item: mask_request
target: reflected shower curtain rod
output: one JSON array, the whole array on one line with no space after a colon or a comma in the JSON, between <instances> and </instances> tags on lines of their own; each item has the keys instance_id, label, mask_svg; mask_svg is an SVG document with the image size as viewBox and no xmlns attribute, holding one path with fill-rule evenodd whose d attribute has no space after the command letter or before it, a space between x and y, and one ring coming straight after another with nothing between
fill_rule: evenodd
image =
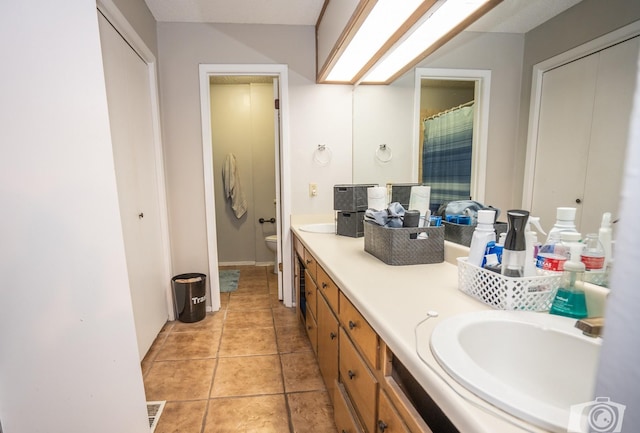
<instances>
[{"instance_id":1,"label":"reflected shower curtain rod","mask_svg":"<svg viewBox=\"0 0 640 433\"><path fill-rule=\"evenodd\" d=\"M472 105L475 101L476 100L471 100L470 102L464 103L460 105L443 111L434 115L424 118L423 121L425 121L430 120L445 114L456 110L464 107Z\"/></svg>"}]
</instances>

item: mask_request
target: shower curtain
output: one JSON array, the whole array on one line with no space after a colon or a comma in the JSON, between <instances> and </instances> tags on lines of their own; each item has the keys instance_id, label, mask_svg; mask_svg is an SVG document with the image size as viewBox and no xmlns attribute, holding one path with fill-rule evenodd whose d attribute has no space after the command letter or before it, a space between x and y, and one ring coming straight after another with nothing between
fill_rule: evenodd
<instances>
[{"instance_id":1,"label":"shower curtain","mask_svg":"<svg viewBox=\"0 0 640 433\"><path fill-rule=\"evenodd\" d=\"M435 211L444 202L455 200L465 200L470 198L470 189L474 108L474 104L460 107L424 120L424 131L422 164L422 183L431 186L431 210Z\"/></svg>"}]
</instances>

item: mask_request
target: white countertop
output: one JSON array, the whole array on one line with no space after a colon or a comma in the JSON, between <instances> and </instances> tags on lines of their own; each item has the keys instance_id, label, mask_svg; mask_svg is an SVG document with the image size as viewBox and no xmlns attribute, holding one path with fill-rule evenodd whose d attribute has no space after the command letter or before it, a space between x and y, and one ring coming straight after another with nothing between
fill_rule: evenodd
<instances>
[{"instance_id":1,"label":"white countertop","mask_svg":"<svg viewBox=\"0 0 640 433\"><path fill-rule=\"evenodd\" d=\"M456 257L467 255L468 249L445 241L445 262L426 265L394 266L388 265L364 251L364 238L353 238L331 234L310 233L299 230L301 224L333 221L332 216L292 216L292 228L296 235L394 353L458 429L461 433L493 433L526 431L537 432L545 431L518 419L487 403L462 387L442 369L431 353L429 342L431 332L441 319L462 313L491 309L490 307L459 291L457 285L457 268L454 264ZM416 325L426 318L428 310L438 312L438 317L431 318L418 327L416 344ZM428 366L423 363L421 357L427 362Z\"/></svg>"}]
</instances>

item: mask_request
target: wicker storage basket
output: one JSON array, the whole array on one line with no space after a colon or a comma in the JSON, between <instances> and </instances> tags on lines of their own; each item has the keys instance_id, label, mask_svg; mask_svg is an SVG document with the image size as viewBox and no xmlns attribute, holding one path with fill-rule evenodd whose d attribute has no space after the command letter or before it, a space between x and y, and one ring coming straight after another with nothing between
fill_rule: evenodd
<instances>
[{"instance_id":1,"label":"wicker storage basket","mask_svg":"<svg viewBox=\"0 0 640 433\"><path fill-rule=\"evenodd\" d=\"M476 227L476 225L465 225L443 221L443 224L445 228L445 240L469 247ZM508 223L496 222L494 225L496 232L496 239L498 239L500 234L507 231L508 227Z\"/></svg>"},{"instance_id":2,"label":"wicker storage basket","mask_svg":"<svg viewBox=\"0 0 640 433\"><path fill-rule=\"evenodd\" d=\"M444 227L412 228L391 228L383 227L368 221L364 221L364 250L385 263L391 265L406 265L439 263L444 261ZM418 233L427 233L428 238L424 239L417 238ZM416 239L411 239L411 234L415 235Z\"/></svg>"},{"instance_id":3,"label":"wicker storage basket","mask_svg":"<svg viewBox=\"0 0 640 433\"><path fill-rule=\"evenodd\" d=\"M550 308L560 283L561 275L526 277L522 278L506 277L502 275L468 263L466 257L457 259L458 265L458 289L496 309L509 310L548 311Z\"/></svg>"}]
</instances>

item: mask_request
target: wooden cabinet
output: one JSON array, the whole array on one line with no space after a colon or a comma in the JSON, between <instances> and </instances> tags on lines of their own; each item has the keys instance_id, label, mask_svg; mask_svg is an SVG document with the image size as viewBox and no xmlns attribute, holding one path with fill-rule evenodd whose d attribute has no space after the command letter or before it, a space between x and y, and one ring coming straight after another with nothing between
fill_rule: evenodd
<instances>
[{"instance_id":1,"label":"wooden cabinet","mask_svg":"<svg viewBox=\"0 0 640 433\"><path fill-rule=\"evenodd\" d=\"M363 425L366 431L371 433L375 431L376 417L377 385L377 380L368 367L345 332L344 328L340 328L339 353L339 367L340 379L347 391Z\"/></svg>"},{"instance_id":2,"label":"wooden cabinet","mask_svg":"<svg viewBox=\"0 0 640 433\"><path fill-rule=\"evenodd\" d=\"M378 406L378 419L376 425L377 433L410 433L410 431L404 423L400 415L394 407L386 393L382 390L380 390Z\"/></svg>"},{"instance_id":3,"label":"wooden cabinet","mask_svg":"<svg viewBox=\"0 0 640 433\"><path fill-rule=\"evenodd\" d=\"M334 312L338 312L339 290L337 286L321 266L317 266L317 283L319 291L323 294L329 305Z\"/></svg>"},{"instance_id":4,"label":"wooden cabinet","mask_svg":"<svg viewBox=\"0 0 640 433\"><path fill-rule=\"evenodd\" d=\"M314 352L317 356L318 352L317 335L317 323L315 318L308 307L306 311L305 324L307 334Z\"/></svg>"},{"instance_id":5,"label":"wooden cabinet","mask_svg":"<svg viewBox=\"0 0 640 433\"><path fill-rule=\"evenodd\" d=\"M378 354L379 350L379 342L377 334L360 313L351 303L344 294L340 291L339 310L340 321L347 333L352 339L367 360L374 369L378 369L378 365L379 358Z\"/></svg>"},{"instance_id":6,"label":"wooden cabinet","mask_svg":"<svg viewBox=\"0 0 640 433\"><path fill-rule=\"evenodd\" d=\"M317 318L317 287L315 281L311 278L308 268L305 271L305 289L306 309L312 313L314 318Z\"/></svg>"},{"instance_id":7,"label":"wooden cabinet","mask_svg":"<svg viewBox=\"0 0 640 433\"><path fill-rule=\"evenodd\" d=\"M304 265L313 280L316 281L317 263L317 262L313 255L305 248L304 253Z\"/></svg>"},{"instance_id":8,"label":"wooden cabinet","mask_svg":"<svg viewBox=\"0 0 640 433\"><path fill-rule=\"evenodd\" d=\"M354 410L347 396L343 385L337 382L336 381L334 389L334 396L333 400L334 406L334 417L336 426L338 433L362 433L363 429L362 428L354 416Z\"/></svg>"},{"instance_id":9,"label":"wooden cabinet","mask_svg":"<svg viewBox=\"0 0 640 433\"><path fill-rule=\"evenodd\" d=\"M319 289L317 299L317 321L318 329L317 342L318 350L317 354L319 367L327 388L330 397L333 401L335 384L338 379L338 349L339 323L323 294Z\"/></svg>"}]
</instances>

